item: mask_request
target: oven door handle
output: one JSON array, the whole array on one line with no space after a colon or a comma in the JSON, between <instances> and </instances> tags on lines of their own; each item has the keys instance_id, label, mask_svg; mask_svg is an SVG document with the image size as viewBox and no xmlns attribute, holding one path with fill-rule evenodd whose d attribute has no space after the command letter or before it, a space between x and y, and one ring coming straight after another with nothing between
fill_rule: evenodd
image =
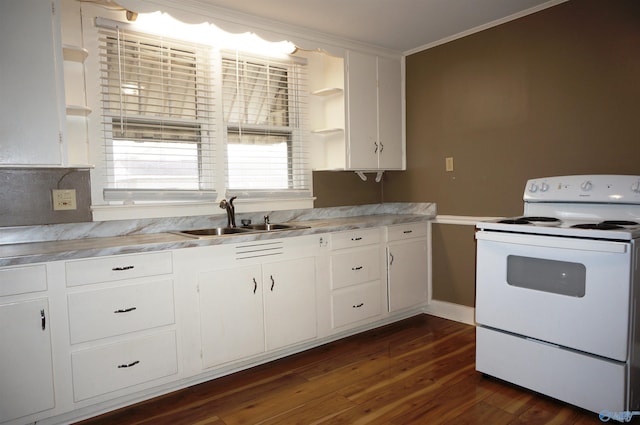
<instances>
[{"instance_id":1,"label":"oven door handle","mask_svg":"<svg viewBox=\"0 0 640 425\"><path fill-rule=\"evenodd\" d=\"M575 250L625 254L624 253L628 252L629 243L622 242L568 238L553 236L543 236L527 234L520 234L503 232L481 231L477 231L475 235L476 239L496 242L516 244L534 246L548 248L559 248Z\"/></svg>"}]
</instances>

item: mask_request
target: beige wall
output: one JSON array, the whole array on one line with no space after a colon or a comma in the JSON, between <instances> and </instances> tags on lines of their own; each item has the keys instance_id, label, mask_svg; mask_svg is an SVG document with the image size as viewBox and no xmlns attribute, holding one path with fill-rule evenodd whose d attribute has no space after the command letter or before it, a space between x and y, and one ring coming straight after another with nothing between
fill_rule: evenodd
<instances>
[{"instance_id":1,"label":"beige wall","mask_svg":"<svg viewBox=\"0 0 640 425\"><path fill-rule=\"evenodd\" d=\"M522 192L526 179L551 175L608 173L617 174L640 174L640 2L636 0L574 0L505 24L407 57L407 173L385 173L384 201L436 201L441 214L485 216L518 214L522 209ZM454 172L445 172L445 157L454 157Z\"/></svg>"},{"instance_id":2,"label":"beige wall","mask_svg":"<svg viewBox=\"0 0 640 425\"><path fill-rule=\"evenodd\" d=\"M640 175L640 0L573 0L514 21L407 57L407 172L385 172L383 201L437 202L439 214L478 216L518 215L522 210L522 193L526 179L554 175L607 173ZM434 298L472 306L475 285L472 266L474 243L471 229L456 231L455 226L434 226ZM445 172L445 157L454 157L454 172Z\"/></svg>"}]
</instances>

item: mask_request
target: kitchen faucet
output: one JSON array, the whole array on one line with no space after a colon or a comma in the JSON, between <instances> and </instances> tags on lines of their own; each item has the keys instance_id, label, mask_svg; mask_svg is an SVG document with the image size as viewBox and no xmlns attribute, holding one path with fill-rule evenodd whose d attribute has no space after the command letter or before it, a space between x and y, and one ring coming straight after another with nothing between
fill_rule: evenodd
<instances>
[{"instance_id":1,"label":"kitchen faucet","mask_svg":"<svg viewBox=\"0 0 640 425\"><path fill-rule=\"evenodd\" d=\"M233 205L233 201L238 197L234 196L228 200L224 199L220 202L219 207L226 210L228 222L228 227L232 228L236 228L235 215L235 208Z\"/></svg>"}]
</instances>

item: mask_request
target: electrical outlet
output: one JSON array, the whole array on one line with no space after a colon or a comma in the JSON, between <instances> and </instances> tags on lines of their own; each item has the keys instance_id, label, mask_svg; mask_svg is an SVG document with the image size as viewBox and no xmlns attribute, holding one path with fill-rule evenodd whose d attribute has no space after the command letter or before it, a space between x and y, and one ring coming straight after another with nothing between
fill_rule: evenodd
<instances>
[{"instance_id":1,"label":"electrical outlet","mask_svg":"<svg viewBox=\"0 0 640 425\"><path fill-rule=\"evenodd\" d=\"M446 172L453 172L454 170L454 168L453 157L446 157L445 160L445 168Z\"/></svg>"},{"instance_id":2,"label":"electrical outlet","mask_svg":"<svg viewBox=\"0 0 640 425\"><path fill-rule=\"evenodd\" d=\"M52 190L53 210L77 210L76 197L76 189L67 189L65 190Z\"/></svg>"}]
</instances>

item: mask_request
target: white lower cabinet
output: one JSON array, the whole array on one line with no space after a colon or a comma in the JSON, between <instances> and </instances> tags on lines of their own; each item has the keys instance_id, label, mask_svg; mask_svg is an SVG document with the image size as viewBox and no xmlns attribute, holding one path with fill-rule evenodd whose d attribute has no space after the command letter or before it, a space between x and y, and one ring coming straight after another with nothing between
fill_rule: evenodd
<instances>
[{"instance_id":1,"label":"white lower cabinet","mask_svg":"<svg viewBox=\"0 0 640 425\"><path fill-rule=\"evenodd\" d=\"M111 256L69 261L65 265L68 319L73 397L73 402L86 404L90 398L96 402L113 397L119 396L174 379L178 372L178 350L175 314L174 284L172 255L170 251Z\"/></svg>"},{"instance_id":2,"label":"white lower cabinet","mask_svg":"<svg viewBox=\"0 0 640 425\"><path fill-rule=\"evenodd\" d=\"M315 258L307 257L276 262L201 272L198 275L198 285L203 368L207 368L233 361L240 360L268 351L274 350L314 338L316 334L315 287Z\"/></svg>"},{"instance_id":3,"label":"white lower cabinet","mask_svg":"<svg viewBox=\"0 0 640 425\"><path fill-rule=\"evenodd\" d=\"M48 320L49 310L47 297L31 300L9 303L0 305L0 365L0 423L54 408L54 395L51 341Z\"/></svg>"},{"instance_id":4,"label":"white lower cabinet","mask_svg":"<svg viewBox=\"0 0 640 425\"><path fill-rule=\"evenodd\" d=\"M229 269L201 272L198 276L198 284L203 367L207 368L258 354L264 351L264 327L263 323L264 311L262 295L262 281L260 265L254 265Z\"/></svg>"},{"instance_id":5,"label":"white lower cabinet","mask_svg":"<svg viewBox=\"0 0 640 425\"><path fill-rule=\"evenodd\" d=\"M331 329L342 331L354 326L379 318L383 310L383 288L381 280L380 259L381 248L380 244L381 236L381 228L361 229L331 234L330 274L331 300Z\"/></svg>"},{"instance_id":6,"label":"white lower cabinet","mask_svg":"<svg viewBox=\"0 0 640 425\"><path fill-rule=\"evenodd\" d=\"M172 375L177 373L176 335L174 331L167 331L137 338L133 338L89 349L80 350L72 353L72 363L74 400L79 401L164 377Z\"/></svg>"},{"instance_id":7,"label":"white lower cabinet","mask_svg":"<svg viewBox=\"0 0 640 425\"><path fill-rule=\"evenodd\" d=\"M428 299L428 228L426 223L412 223L387 227L387 245L386 249L387 259L388 308L389 312L395 312L426 303Z\"/></svg>"},{"instance_id":8,"label":"white lower cabinet","mask_svg":"<svg viewBox=\"0 0 640 425\"><path fill-rule=\"evenodd\" d=\"M0 424L17 425L41 420L51 424L70 423L84 416L127 405L131 399L139 400L296 352L340 336L377 326L419 311L428 299L428 226L425 222L294 237L248 240L244 242L134 254L109 256L0 268Z\"/></svg>"},{"instance_id":9,"label":"white lower cabinet","mask_svg":"<svg viewBox=\"0 0 640 425\"><path fill-rule=\"evenodd\" d=\"M382 312L381 304L380 281L373 281L344 288L333 292L332 297L332 326L335 328L340 328L350 324L357 323L366 319L378 317Z\"/></svg>"},{"instance_id":10,"label":"white lower cabinet","mask_svg":"<svg viewBox=\"0 0 640 425\"><path fill-rule=\"evenodd\" d=\"M275 350L296 343L312 339L316 336L315 269L315 258L302 258L294 260L265 264L263 268L263 285L265 309L265 337L267 350Z\"/></svg>"}]
</instances>

